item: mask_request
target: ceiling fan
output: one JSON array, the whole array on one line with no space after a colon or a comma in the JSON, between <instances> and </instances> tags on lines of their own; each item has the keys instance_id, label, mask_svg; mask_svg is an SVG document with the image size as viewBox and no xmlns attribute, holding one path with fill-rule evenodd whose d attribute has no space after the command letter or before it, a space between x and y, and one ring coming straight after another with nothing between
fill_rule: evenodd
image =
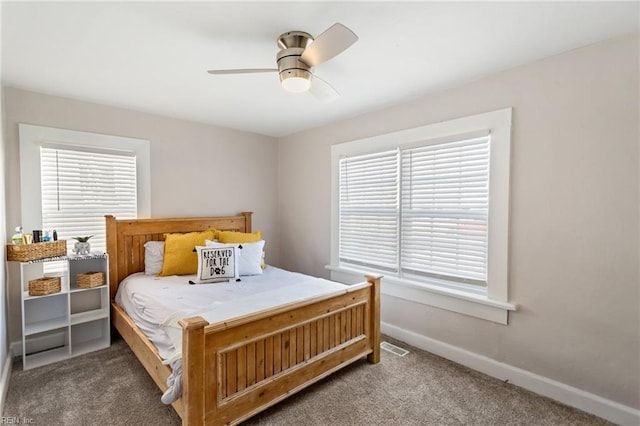
<instances>
[{"instance_id":1,"label":"ceiling fan","mask_svg":"<svg viewBox=\"0 0 640 426\"><path fill-rule=\"evenodd\" d=\"M281 34L276 41L281 49L277 54L276 58L277 68L230 69L216 70L209 70L208 73L216 75L229 74L240 74L278 72L282 86L286 90L293 92L304 92L308 91L317 98L324 101L329 101L339 97L338 93L330 84L316 76L313 72L314 67L333 58L348 48L358 40L357 35L343 24L336 23L314 39L310 34L300 31L291 31Z\"/></svg>"}]
</instances>

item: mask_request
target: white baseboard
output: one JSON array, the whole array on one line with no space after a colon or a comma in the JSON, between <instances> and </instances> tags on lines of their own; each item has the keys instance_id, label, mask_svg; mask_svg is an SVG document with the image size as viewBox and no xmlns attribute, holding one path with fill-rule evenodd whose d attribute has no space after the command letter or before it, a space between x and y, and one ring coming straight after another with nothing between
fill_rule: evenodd
<instances>
[{"instance_id":1,"label":"white baseboard","mask_svg":"<svg viewBox=\"0 0 640 426\"><path fill-rule=\"evenodd\" d=\"M9 385L9 381L11 376L11 372L13 359L13 355L10 348L9 350L4 365L3 364L0 379L0 416L4 411L4 405Z\"/></svg>"},{"instance_id":2,"label":"white baseboard","mask_svg":"<svg viewBox=\"0 0 640 426\"><path fill-rule=\"evenodd\" d=\"M16 341L18 342L14 342L10 343L10 349L9 349L13 357L21 356L22 354L22 342L20 341Z\"/></svg>"},{"instance_id":3,"label":"white baseboard","mask_svg":"<svg viewBox=\"0 0 640 426\"><path fill-rule=\"evenodd\" d=\"M414 346L504 381L508 380L511 383L536 393L542 395L623 426L640 426L640 410L635 409L548 378L492 359L484 356L416 333L387 323L381 322L381 329L382 333Z\"/></svg>"}]
</instances>

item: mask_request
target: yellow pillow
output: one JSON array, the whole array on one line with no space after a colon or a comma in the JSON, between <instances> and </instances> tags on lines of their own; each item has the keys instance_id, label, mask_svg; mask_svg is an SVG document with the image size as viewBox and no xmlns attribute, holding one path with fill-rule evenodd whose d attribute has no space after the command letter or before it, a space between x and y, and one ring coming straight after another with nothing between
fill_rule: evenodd
<instances>
[{"instance_id":1,"label":"yellow pillow","mask_svg":"<svg viewBox=\"0 0 640 426\"><path fill-rule=\"evenodd\" d=\"M194 251L195 246L204 246L207 239L214 239L215 234L215 230L209 230L201 232L194 232L183 234L166 234L165 238L164 259L160 276L181 275L196 274L198 263L198 259L197 255Z\"/></svg>"},{"instance_id":2,"label":"yellow pillow","mask_svg":"<svg viewBox=\"0 0 640 426\"><path fill-rule=\"evenodd\" d=\"M218 231L218 236L217 238L220 243L247 243L258 242L262 240L261 231L257 231L253 233L246 233L231 231Z\"/></svg>"}]
</instances>

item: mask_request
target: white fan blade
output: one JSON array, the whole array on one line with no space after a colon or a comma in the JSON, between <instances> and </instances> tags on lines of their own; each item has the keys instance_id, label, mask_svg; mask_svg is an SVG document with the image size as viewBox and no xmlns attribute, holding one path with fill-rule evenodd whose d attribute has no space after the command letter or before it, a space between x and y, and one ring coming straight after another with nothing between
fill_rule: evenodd
<instances>
[{"instance_id":1,"label":"white fan blade","mask_svg":"<svg viewBox=\"0 0 640 426\"><path fill-rule=\"evenodd\" d=\"M315 98L324 102L330 102L335 100L339 97L339 93L326 81L314 75L310 86L309 91Z\"/></svg>"},{"instance_id":2,"label":"white fan blade","mask_svg":"<svg viewBox=\"0 0 640 426\"><path fill-rule=\"evenodd\" d=\"M237 69L215 70L208 70L207 73L215 75L236 74L260 73L273 72L278 72L278 69L274 68L257 68L255 69Z\"/></svg>"},{"instance_id":3,"label":"white fan blade","mask_svg":"<svg viewBox=\"0 0 640 426\"><path fill-rule=\"evenodd\" d=\"M357 35L348 28L338 22L321 34L306 48L300 59L303 62L311 67L313 67L330 59L336 56L355 43L358 39Z\"/></svg>"}]
</instances>

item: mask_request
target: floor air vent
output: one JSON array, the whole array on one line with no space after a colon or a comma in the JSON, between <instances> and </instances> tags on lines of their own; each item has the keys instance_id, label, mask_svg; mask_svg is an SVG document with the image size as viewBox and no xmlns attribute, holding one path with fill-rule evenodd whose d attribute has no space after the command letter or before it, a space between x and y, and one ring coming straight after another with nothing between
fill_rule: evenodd
<instances>
[{"instance_id":1,"label":"floor air vent","mask_svg":"<svg viewBox=\"0 0 640 426\"><path fill-rule=\"evenodd\" d=\"M408 354L410 352L409 351L387 342L383 342L380 344L380 348L394 354L394 355L402 357Z\"/></svg>"}]
</instances>

